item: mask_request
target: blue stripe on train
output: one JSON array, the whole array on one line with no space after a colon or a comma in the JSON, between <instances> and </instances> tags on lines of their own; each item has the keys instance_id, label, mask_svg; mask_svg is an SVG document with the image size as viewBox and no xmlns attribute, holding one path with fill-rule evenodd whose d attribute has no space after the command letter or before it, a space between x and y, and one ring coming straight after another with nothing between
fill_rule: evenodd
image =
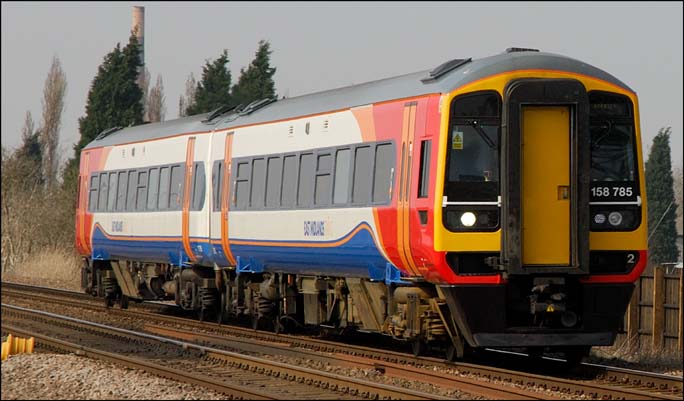
<instances>
[{"instance_id":1,"label":"blue stripe on train","mask_svg":"<svg viewBox=\"0 0 684 401\"><path fill-rule=\"evenodd\" d=\"M340 246L324 247L289 246L287 241L278 246L253 244L247 245L231 244L231 251L236 259L238 272L260 272L275 271L296 274L347 276L370 278L376 280L384 280L387 262L375 245L373 237L368 229L361 229ZM186 264L189 259L184 251L180 237L170 237L165 241L132 240L125 237L109 237L96 225L93 235L93 248L92 257L97 260L124 259L151 262L162 262L178 265ZM210 265L215 262L220 265L227 265L227 260L220 244L210 244L206 242L190 242L196 256L200 258L200 263Z\"/></svg>"},{"instance_id":2,"label":"blue stripe on train","mask_svg":"<svg viewBox=\"0 0 684 401\"><path fill-rule=\"evenodd\" d=\"M384 279L387 262L377 248L369 230L363 228L347 241L338 246L326 247L288 246L284 242L283 246L261 245L245 245L231 244L231 250L236 257L238 272L252 272L275 271L287 273L364 277L380 280Z\"/></svg>"}]
</instances>

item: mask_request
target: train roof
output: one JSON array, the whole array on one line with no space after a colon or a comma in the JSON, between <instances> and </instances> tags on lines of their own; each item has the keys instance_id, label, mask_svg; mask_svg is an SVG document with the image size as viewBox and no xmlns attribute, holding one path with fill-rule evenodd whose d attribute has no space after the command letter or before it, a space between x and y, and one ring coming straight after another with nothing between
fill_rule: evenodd
<instances>
[{"instance_id":1,"label":"train roof","mask_svg":"<svg viewBox=\"0 0 684 401\"><path fill-rule=\"evenodd\" d=\"M565 71L595 77L633 92L626 84L604 71L588 64L565 56L528 49L509 49L504 53L479 59L462 59L452 60L432 69L345 87L280 100L264 105L250 113L247 109L243 113L229 112L208 120L210 113L201 114L158 123L153 123L113 130L104 133L87 145L85 149L161 138L186 133L230 129L230 128L329 112L385 101L437 93L448 93L466 84L488 76L515 70L536 69Z\"/></svg>"}]
</instances>

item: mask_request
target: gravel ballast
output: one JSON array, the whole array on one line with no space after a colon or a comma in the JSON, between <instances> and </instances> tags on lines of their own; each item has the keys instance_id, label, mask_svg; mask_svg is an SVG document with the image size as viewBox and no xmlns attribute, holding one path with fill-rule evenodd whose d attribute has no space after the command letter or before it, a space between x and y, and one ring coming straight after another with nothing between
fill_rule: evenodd
<instances>
[{"instance_id":1,"label":"gravel ballast","mask_svg":"<svg viewBox=\"0 0 684 401\"><path fill-rule=\"evenodd\" d=\"M182 383L155 376L139 370L122 368L113 364L71 354L36 353L13 355L1 363L2 375L1 400L22 399L121 399L194 400L205 399L214 400L229 399L228 396L200 387Z\"/></svg>"}]
</instances>

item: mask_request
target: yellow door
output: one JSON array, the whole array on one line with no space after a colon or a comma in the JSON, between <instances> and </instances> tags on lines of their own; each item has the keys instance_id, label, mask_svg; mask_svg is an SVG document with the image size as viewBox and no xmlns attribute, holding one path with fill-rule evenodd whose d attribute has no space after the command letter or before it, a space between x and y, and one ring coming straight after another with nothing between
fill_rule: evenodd
<instances>
[{"instance_id":1,"label":"yellow door","mask_svg":"<svg viewBox=\"0 0 684 401\"><path fill-rule=\"evenodd\" d=\"M570 112L568 107L546 107L524 106L522 113L522 265L562 265L566 266L570 264L570 149Z\"/></svg>"}]
</instances>

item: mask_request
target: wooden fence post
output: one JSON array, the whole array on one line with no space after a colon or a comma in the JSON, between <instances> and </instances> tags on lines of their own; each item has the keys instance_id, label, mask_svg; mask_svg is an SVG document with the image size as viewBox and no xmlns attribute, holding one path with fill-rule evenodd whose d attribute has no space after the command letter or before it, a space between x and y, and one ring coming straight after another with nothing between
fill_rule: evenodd
<instances>
[{"instance_id":1,"label":"wooden fence post","mask_svg":"<svg viewBox=\"0 0 684 401\"><path fill-rule=\"evenodd\" d=\"M653 349L656 350L660 349L663 343L664 335L664 310L665 298L664 283L665 285L664 276L664 270L662 266L654 266L653 277L653 316L652 339Z\"/></svg>"},{"instance_id":2,"label":"wooden fence post","mask_svg":"<svg viewBox=\"0 0 684 401\"><path fill-rule=\"evenodd\" d=\"M684 295L684 269L679 269L679 308L678 337L678 349L681 354L684 350L684 301L683 303Z\"/></svg>"},{"instance_id":3,"label":"wooden fence post","mask_svg":"<svg viewBox=\"0 0 684 401\"><path fill-rule=\"evenodd\" d=\"M641 295L641 277L639 276L635 282L635 287L629 304L627 320L627 340L628 348L631 352L639 348L639 316L640 306L639 306Z\"/></svg>"}]
</instances>

